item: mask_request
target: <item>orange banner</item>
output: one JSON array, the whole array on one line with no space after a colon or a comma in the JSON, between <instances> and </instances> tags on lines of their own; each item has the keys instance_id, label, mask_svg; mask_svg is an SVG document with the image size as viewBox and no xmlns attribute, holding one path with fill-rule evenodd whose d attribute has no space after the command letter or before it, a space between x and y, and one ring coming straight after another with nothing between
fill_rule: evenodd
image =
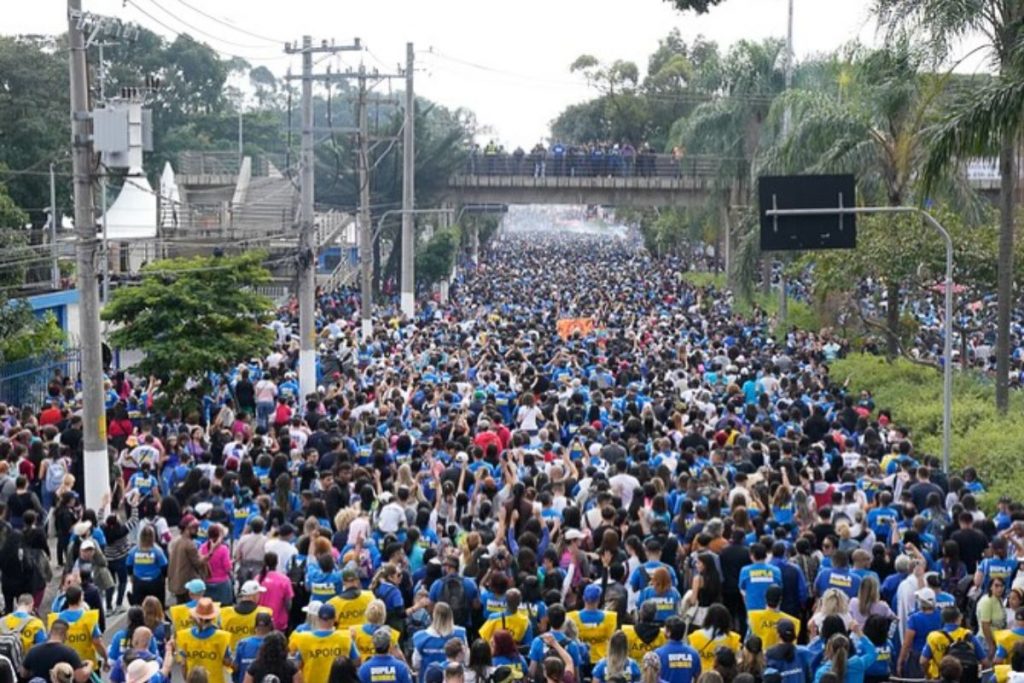
<instances>
[{"instance_id":1,"label":"orange banner","mask_svg":"<svg viewBox=\"0 0 1024 683\"><path fill-rule=\"evenodd\" d=\"M583 336L589 335L594 329L594 318L571 318L561 319L557 321L557 333L563 340L571 337L578 332Z\"/></svg>"}]
</instances>

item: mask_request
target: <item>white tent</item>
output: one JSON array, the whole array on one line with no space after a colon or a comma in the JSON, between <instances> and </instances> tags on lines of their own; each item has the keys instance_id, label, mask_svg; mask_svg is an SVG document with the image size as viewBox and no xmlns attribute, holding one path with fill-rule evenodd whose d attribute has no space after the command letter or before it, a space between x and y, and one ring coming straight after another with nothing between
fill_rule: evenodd
<instances>
[{"instance_id":1,"label":"white tent","mask_svg":"<svg viewBox=\"0 0 1024 683\"><path fill-rule=\"evenodd\" d=\"M170 229L176 228L178 212L181 202L179 189L176 182L176 177L170 162L166 162L160 180L160 209L159 224L161 228Z\"/></svg>"},{"instance_id":2,"label":"white tent","mask_svg":"<svg viewBox=\"0 0 1024 683\"><path fill-rule=\"evenodd\" d=\"M106 217L107 237L108 241L126 241L148 239L155 239L157 234L157 197L141 169L132 169L125 181L121 191L114 203L108 207Z\"/></svg>"}]
</instances>

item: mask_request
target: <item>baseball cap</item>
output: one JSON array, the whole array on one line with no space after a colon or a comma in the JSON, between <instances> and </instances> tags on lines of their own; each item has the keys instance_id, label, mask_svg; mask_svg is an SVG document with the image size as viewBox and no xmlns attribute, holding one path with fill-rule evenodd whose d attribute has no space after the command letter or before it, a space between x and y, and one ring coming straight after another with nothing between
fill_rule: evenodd
<instances>
[{"instance_id":1,"label":"baseball cap","mask_svg":"<svg viewBox=\"0 0 1024 683\"><path fill-rule=\"evenodd\" d=\"M311 600L303 610L307 615L313 615L318 614L320 609L323 605L322 601Z\"/></svg>"},{"instance_id":2,"label":"baseball cap","mask_svg":"<svg viewBox=\"0 0 1024 683\"><path fill-rule=\"evenodd\" d=\"M372 643L375 650L381 650L385 648L390 648L392 643L392 631L390 627L384 626L380 626L374 633L372 637Z\"/></svg>"},{"instance_id":3,"label":"baseball cap","mask_svg":"<svg viewBox=\"0 0 1024 683\"><path fill-rule=\"evenodd\" d=\"M267 591L267 589L254 580L247 580L242 586L239 591L239 596L253 596Z\"/></svg>"},{"instance_id":4,"label":"baseball cap","mask_svg":"<svg viewBox=\"0 0 1024 683\"><path fill-rule=\"evenodd\" d=\"M193 524L199 523L196 517L190 514L185 514L181 519L179 523L179 528L184 530Z\"/></svg>"},{"instance_id":5,"label":"baseball cap","mask_svg":"<svg viewBox=\"0 0 1024 683\"><path fill-rule=\"evenodd\" d=\"M776 625L776 630L780 637L783 637L784 640L788 640L787 636L791 636L795 638L796 634L794 623L788 619L781 619Z\"/></svg>"},{"instance_id":6,"label":"baseball cap","mask_svg":"<svg viewBox=\"0 0 1024 683\"><path fill-rule=\"evenodd\" d=\"M333 605L329 604L322 604L317 611L318 618L325 621L336 621L336 611Z\"/></svg>"},{"instance_id":7,"label":"baseball cap","mask_svg":"<svg viewBox=\"0 0 1024 683\"><path fill-rule=\"evenodd\" d=\"M600 586L594 584L590 584L584 589L583 596L584 602L589 603L593 603L600 600L602 592Z\"/></svg>"},{"instance_id":8,"label":"baseball cap","mask_svg":"<svg viewBox=\"0 0 1024 683\"><path fill-rule=\"evenodd\" d=\"M347 568L342 571L341 575L343 582L348 582L358 580L360 579L356 570L351 568Z\"/></svg>"},{"instance_id":9,"label":"baseball cap","mask_svg":"<svg viewBox=\"0 0 1024 683\"><path fill-rule=\"evenodd\" d=\"M96 545L95 541L90 538L82 542L80 548L82 550L96 550Z\"/></svg>"},{"instance_id":10,"label":"baseball cap","mask_svg":"<svg viewBox=\"0 0 1024 683\"><path fill-rule=\"evenodd\" d=\"M565 539L568 541L578 540L583 538L584 536L580 530L574 529L569 529L565 535Z\"/></svg>"},{"instance_id":11,"label":"baseball cap","mask_svg":"<svg viewBox=\"0 0 1024 683\"><path fill-rule=\"evenodd\" d=\"M188 593L199 594L206 592L206 584L202 579L196 578L187 582L184 587Z\"/></svg>"},{"instance_id":12,"label":"baseball cap","mask_svg":"<svg viewBox=\"0 0 1024 683\"><path fill-rule=\"evenodd\" d=\"M915 593L917 600L922 603L935 604L936 600L936 593L930 588L925 587L918 590Z\"/></svg>"}]
</instances>

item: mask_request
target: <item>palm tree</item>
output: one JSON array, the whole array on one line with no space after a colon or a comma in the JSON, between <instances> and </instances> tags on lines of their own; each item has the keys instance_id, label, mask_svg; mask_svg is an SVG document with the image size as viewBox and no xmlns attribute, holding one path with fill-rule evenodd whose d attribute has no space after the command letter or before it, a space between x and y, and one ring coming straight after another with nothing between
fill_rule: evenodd
<instances>
[{"instance_id":1,"label":"palm tree","mask_svg":"<svg viewBox=\"0 0 1024 683\"><path fill-rule=\"evenodd\" d=\"M902 206L911 201L920 204L924 197L918 190L917 181L927 156L926 142L923 132L930 124L948 79L921 73L928 60L927 52L903 37L885 49L867 50L858 45L850 46L842 60L811 89L803 88L787 92L776 102L772 117L781 117L786 110L791 111L794 124L789 134L765 152L760 161L763 170L821 173L854 173L858 180L860 195L873 203ZM880 276L885 279L887 316L885 330L889 355L895 356L899 351L901 284L912 277L915 262L909 261L894 268L892 263ZM957 192L956 196L974 198L972 193ZM902 219L890 220L893 227Z\"/></svg>"},{"instance_id":2,"label":"palm tree","mask_svg":"<svg viewBox=\"0 0 1024 683\"><path fill-rule=\"evenodd\" d=\"M786 87L782 68L785 51L785 41L769 39L761 42L740 41L729 51L722 64L722 88L720 93L710 101L697 107L690 116L677 122L673 128L672 139L682 144L689 154L709 154L721 158L720 177L725 188L716 198L722 218L722 227L726 253L732 253L734 215L730 208L742 204L749 205L753 187L751 172L753 162L763 142L763 130L773 101ZM753 273L740 273L732 266L726 274L731 283L739 279L741 286L749 286Z\"/></svg>"},{"instance_id":3,"label":"palm tree","mask_svg":"<svg viewBox=\"0 0 1024 683\"><path fill-rule=\"evenodd\" d=\"M947 51L966 35L980 34L984 36L998 72L998 80L984 89L964 97L936 131L927 170L928 178L934 178L959 155L972 154L998 148L1001 182L999 202L1000 224L997 287L997 335L996 404L999 411L1006 412L1009 404L1010 328L1013 288L1015 221L1015 202L1017 182L1015 145L1024 125L1024 71L1020 63L1020 41L1024 33L1024 0L876 0L875 9L882 23L896 28L911 27L926 36L935 47Z\"/></svg>"}]
</instances>

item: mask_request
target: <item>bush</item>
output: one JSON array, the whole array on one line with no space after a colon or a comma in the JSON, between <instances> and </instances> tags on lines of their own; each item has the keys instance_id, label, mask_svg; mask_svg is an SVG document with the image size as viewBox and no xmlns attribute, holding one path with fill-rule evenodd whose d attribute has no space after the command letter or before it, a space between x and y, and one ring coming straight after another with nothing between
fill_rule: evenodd
<instances>
[{"instance_id":1,"label":"bush","mask_svg":"<svg viewBox=\"0 0 1024 683\"><path fill-rule=\"evenodd\" d=\"M790 297L788 303L787 329L793 326L806 330L817 330L822 327L818 316L811 305L806 302L796 300ZM773 292L767 295L759 292L753 296L753 301L747 301L737 293L735 300L735 311L748 318L752 313L755 304L770 316L777 316L779 307L778 292ZM726 280L724 273L715 273L703 271L689 271L681 275L682 279L695 287L703 288L712 287L719 290L724 289ZM785 330L777 329L776 333L777 341L785 337Z\"/></svg>"},{"instance_id":2,"label":"bush","mask_svg":"<svg viewBox=\"0 0 1024 683\"><path fill-rule=\"evenodd\" d=\"M993 507L999 495L1010 494L1017 496L1024 487L1024 468L1016 467L1024 450L1024 422L1010 417L1024 411L1024 395L1013 393L1008 416L999 416L994 403L994 386L976 376L956 374L954 378L951 468L957 471L969 465L976 468L989 493L985 498L986 507ZM939 370L900 359L891 362L881 357L866 355L855 355L831 363L832 380L841 383L849 377L850 386L854 391L867 390L873 393L876 409L890 409L895 424L908 427L918 452L940 455L942 450L942 374Z\"/></svg>"}]
</instances>

